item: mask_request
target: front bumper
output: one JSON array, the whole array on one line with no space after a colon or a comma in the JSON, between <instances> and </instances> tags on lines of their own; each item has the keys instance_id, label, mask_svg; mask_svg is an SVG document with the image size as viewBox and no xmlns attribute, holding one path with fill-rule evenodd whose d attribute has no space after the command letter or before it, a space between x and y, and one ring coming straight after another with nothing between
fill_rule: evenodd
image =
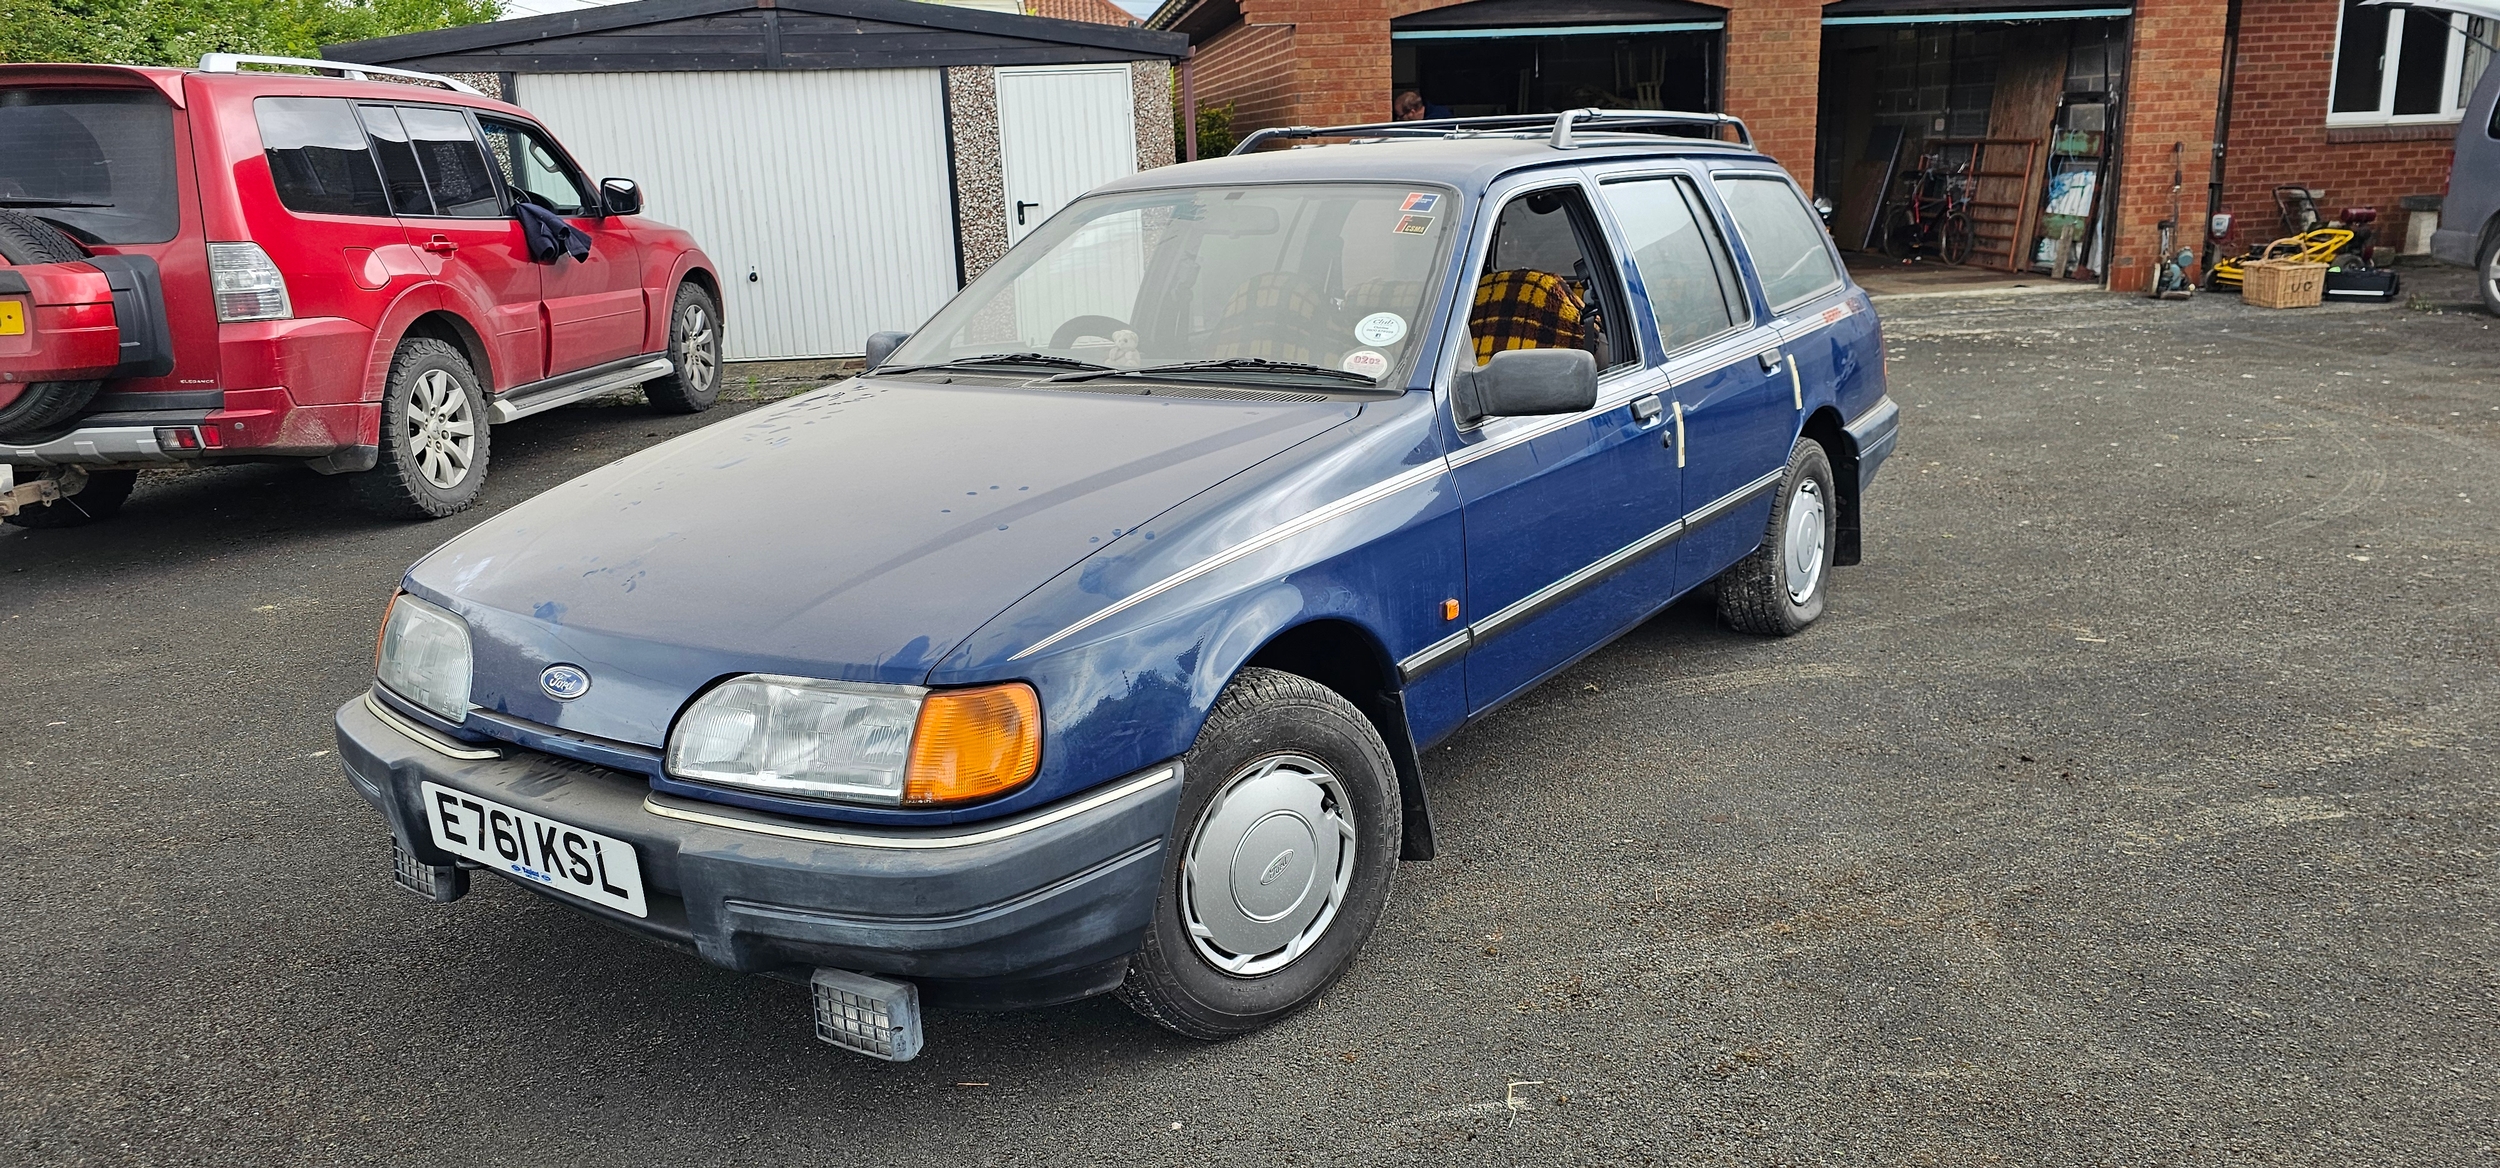
<instances>
[{"instance_id":1,"label":"front bumper","mask_svg":"<svg viewBox=\"0 0 2500 1168\"><path fill-rule=\"evenodd\" d=\"M643 777L505 746L489 752L435 738L358 697L340 708L335 720L343 764L357 789L382 812L399 844L423 864L450 865L456 858L433 845L417 791L425 779L629 841L638 851L651 915L638 919L517 878L514 883L635 933L691 949L710 962L745 972L802 974L810 967L830 967L910 979L932 1005L1005 1009L1065 1002L1115 987L1150 920L1180 786L1179 763L1164 764L1027 815L933 831L902 831L788 818L653 794Z\"/></svg>"}]
</instances>

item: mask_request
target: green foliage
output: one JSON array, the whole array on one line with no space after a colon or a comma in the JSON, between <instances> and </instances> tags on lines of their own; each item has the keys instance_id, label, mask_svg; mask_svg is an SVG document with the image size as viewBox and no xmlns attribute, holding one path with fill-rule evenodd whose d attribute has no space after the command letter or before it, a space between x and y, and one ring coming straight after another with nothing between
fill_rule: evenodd
<instances>
[{"instance_id":1,"label":"green foliage","mask_svg":"<svg viewBox=\"0 0 2500 1168\"><path fill-rule=\"evenodd\" d=\"M1229 152L1238 141L1232 127L1233 104L1226 103L1219 105L1201 106L1198 112L1198 158L1219 157ZM1175 161L1187 161L1187 142L1184 130L1184 112L1176 99L1174 110L1175 144ZM10 0L0 0L1 5Z\"/></svg>"},{"instance_id":2,"label":"green foliage","mask_svg":"<svg viewBox=\"0 0 2500 1168\"><path fill-rule=\"evenodd\" d=\"M501 0L0 0L0 61L69 61L188 66L210 51L318 58L324 45L492 20L501 13Z\"/></svg>"}]
</instances>

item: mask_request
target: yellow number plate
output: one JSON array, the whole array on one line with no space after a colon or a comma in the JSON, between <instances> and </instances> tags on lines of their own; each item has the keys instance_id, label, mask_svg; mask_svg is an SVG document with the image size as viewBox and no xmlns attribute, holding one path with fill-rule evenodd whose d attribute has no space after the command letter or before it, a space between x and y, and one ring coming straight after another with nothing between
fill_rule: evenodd
<instances>
[{"instance_id":1,"label":"yellow number plate","mask_svg":"<svg viewBox=\"0 0 2500 1168\"><path fill-rule=\"evenodd\" d=\"M0 300L0 335L22 335L27 331L23 303L15 300Z\"/></svg>"}]
</instances>

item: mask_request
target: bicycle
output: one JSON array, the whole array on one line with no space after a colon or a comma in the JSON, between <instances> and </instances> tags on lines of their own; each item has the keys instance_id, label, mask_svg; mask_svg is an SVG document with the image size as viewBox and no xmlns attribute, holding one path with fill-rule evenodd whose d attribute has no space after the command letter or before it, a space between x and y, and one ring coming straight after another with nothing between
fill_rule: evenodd
<instances>
[{"instance_id":1,"label":"bicycle","mask_svg":"<svg viewBox=\"0 0 2500 1168\"><path fill-rule=\"evenodd\" d=\"M1969 215L1971 188L1967 163L1947 171L1936 155L1924 155L1918 168L1904 175L1902 199L1887 216L1883 239L1885 253L1906 263L1921 254L1934 254L1950 265L1967 263L1975 246L1975 231Z\"/></svg>"}]
</instances>

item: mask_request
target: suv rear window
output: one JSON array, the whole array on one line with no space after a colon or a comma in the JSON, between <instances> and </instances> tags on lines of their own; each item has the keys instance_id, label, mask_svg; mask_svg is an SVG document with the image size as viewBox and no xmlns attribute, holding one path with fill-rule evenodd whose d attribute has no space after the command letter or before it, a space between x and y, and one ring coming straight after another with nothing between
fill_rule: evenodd
<instances>
[{"instance_id":1,"label":"suv rear window","mask_svg":"<svg viewBox=\"0 0 2500 1168\"><path fill-rule=\"evenodd\" d=\"M171 107L152 90L67 88L0 88L0 206L33 213L90 242L116 245L165 242L175 237L180 225Z\"/></svg>"},{"instance_id":2,"label":"suv rear window","mask_svg":"<svg viewBox=\"0 0 2500 1168\"><path fill-rule=\"evenodd\" d=\"M277 193L287 209L305 213L390 217L393 212L355 110L346 99L266 97L254 100L255 115Z\"/></svg>"},{"instance_id":3,"label":"suv rear window","mask_svg":"<svg viewBox=\"0 0 2500 1168\"><path fill-rule=\"evenodd\" d=\"M1840 275L1816 220L1789 183L1778 178L1729 176L1717 179L1718 189L1753 261L1765 298L1776 313L1838 285Z\"/></svg>"}]
</instances>

